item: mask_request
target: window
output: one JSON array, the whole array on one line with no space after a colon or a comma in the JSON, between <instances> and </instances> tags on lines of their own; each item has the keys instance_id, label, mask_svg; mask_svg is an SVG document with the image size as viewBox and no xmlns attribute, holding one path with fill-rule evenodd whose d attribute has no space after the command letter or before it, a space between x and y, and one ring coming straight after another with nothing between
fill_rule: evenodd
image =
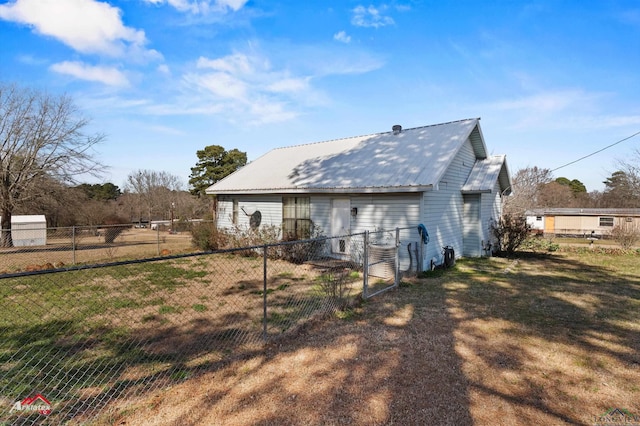
<instances>
[{"instance_id":1,"label":"window","mask_svg":"<svg viewBox=\"0 0 640 426\"><path fill-rule=\"evenodd\" d=\"M310 237L311 222L310 217L310 197L283 197L283 235L285 240L305 239Z\"/></svg>"},{"instance_id":2,"label":"window","mask_svg":"<svg viewBox=\"0 0 640 426\"><path fill-rule=\"evenodd\" d=\"M232 203L232 224L237 226L238 225L239 215L239 207L238 200L233 198Z\"/></svg>"},{"instance_id":3,"label":"window","mask_svg":"<svg viewBox=\"0 0 640 426\"><path fill-rule=\"evenodd\" d=\"M614 218L612 217L600 217L599 220L599 226L604 227L613 227L614 223Z\"/></svg>"},{"instance_id":4,"label":"window","mask_svg":"<svg viewBox=\"0 0 640 426\"><path fill-rule=\"evenodd\" d=\"M542 216L536 216L536 221L542 221Z\"/></svg>"}]
</instances>

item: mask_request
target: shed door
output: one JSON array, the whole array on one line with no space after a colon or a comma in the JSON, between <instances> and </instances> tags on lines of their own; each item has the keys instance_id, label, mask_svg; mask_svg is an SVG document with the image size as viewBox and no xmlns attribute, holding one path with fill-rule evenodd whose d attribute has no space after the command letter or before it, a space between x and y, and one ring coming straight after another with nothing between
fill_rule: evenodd
<instances>
[{"instance_id":1,"label":"shed door","mask_svg":"<svg viewBox=\"0 0 640 426\"><path fill-rule=\"evenodd\" d=\"M349 234L350 230L350 199L332 199L331 222L331 236L343 236ZM347 238L332 238L332 251L335 253L347 254L349 250L348 247L349 246Z\"/></svg>"},{"instance_id":2,"label":"shed door","mask_svg":"<svg viewBox=\"0 0 640 426\"><path fill-rule=\"evenodd\" d=\"M470 194L464 196L463 223L463 256L474 257L482 256L481 247L481 231L480 208L480 194Z\"/></svg>"},{"instance_id":3,"label":"shed door","mask_svg":"<svg viewBox=\"0 0 640 426\"><path fill-rule=\"evenodd\" d=\"M552 234L555 233L555 217L553 216L545 216L545 220L544 231L545 234L550 233Z\"/></svg>"}]
</instances>

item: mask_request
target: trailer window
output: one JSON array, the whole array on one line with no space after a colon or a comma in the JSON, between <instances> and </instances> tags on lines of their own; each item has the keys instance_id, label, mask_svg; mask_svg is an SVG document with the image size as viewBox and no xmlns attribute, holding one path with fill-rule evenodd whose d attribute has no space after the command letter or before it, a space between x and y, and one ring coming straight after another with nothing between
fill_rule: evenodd
<instances>
[{"instance_id":1,"label":"trailer window","mask_svg":"<svg viewBox=\"0 0 640 426\"><path fill-rule=\"evenodd\" d=\"M599 226L604 227L613 227L614 223L614 218L612 217L600 217L599 220Z\"/></svg>"}]
</instances>

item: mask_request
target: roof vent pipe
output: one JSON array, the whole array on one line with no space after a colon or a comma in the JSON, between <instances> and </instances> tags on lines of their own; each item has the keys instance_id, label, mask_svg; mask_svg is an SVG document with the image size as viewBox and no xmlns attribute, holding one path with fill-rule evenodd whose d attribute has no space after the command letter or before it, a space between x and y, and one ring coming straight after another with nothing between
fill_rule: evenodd
<instances>
[{"instance_id":1,"label":"roof vent pipe","mask_svg":"<svg viewBox=\"0 0 640 426\"><path fill-rule=\"evenodd\" d=\"M400 125L393 125L392 128L393 134L396 135L402 132L402 126Z\"/></svg>"}]
</instances>

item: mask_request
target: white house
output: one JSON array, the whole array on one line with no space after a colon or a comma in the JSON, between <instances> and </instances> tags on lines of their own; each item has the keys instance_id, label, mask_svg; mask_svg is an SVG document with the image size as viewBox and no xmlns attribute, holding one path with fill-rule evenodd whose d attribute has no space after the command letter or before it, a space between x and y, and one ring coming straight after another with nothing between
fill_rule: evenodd
<instances>
[{"instance_id":1,"label":"white house","mask_svg":"<svg viewBox=\"0 0 640 426\"><path fill-rule=\"evenodd\" d=\"M46 220L44 215L11 215L11 235L14 247L31 246L41 246L46 245L47 228L46 227Z\"/></svg>"},{"instance_id":2,"label":"white house","mask_svg":"<svg viewBox=\"0 0 640 426\"><path fill-rule=\"evenodd\" d=\"M417 226L423 223L431 237L423 256L426 266L429 259L440 258L443 245L451 245L458 256L481 256L486 243L491 240L490 225L501 213L501 196L510 194L511 180L504 155L488 156L479 120L475 118L403 130L398 124L387 132L274 149L208 188L206 192L218 197L218 226L227 228L272 225L282 226L285 236L303 238L312 223L323 231L324 235L334 236L399 227L411 227L411 232L402 236L401 267L409 263L407 243L420 240ZM332 248L336 255L344 254L348 247L338 242Z\"/></svg>"}]
</instances>

